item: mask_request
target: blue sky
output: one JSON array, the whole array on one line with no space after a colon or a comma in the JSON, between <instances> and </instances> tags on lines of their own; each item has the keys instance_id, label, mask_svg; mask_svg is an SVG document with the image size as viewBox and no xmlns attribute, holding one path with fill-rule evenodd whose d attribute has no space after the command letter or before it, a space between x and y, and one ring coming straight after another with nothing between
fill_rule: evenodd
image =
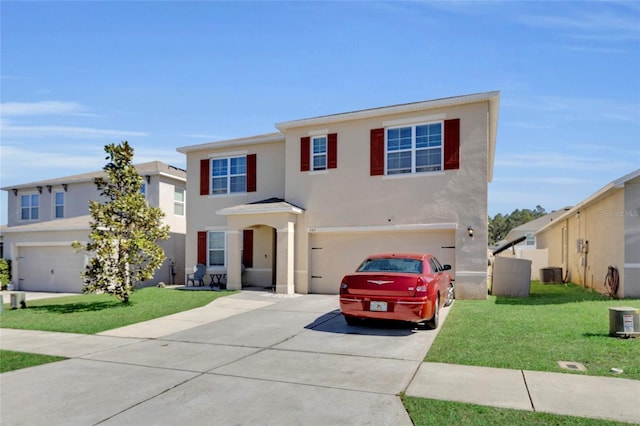
<instances>
[{"instance_id":1,"label":"blue sky","mask_svg":"<svg viewBox=\"0 0 640 426\"><path fill-rule=\"evenodd\" d=\"M608 183L640 167L640 1L576 2L167 2L31 2L1 1L1 64L0 159L2 187L102 169L106 144L128 140L135 149L135 163L158 160L184 168L186 160L176 147L276 131L273 123L348 111L497 90L502 92L493 183L489 187L489 214L509 213L518 208L544 207L548 211L577 203ZM0 223L6 223L6 191L0 199Z\"/></svg>"}]
</instances>

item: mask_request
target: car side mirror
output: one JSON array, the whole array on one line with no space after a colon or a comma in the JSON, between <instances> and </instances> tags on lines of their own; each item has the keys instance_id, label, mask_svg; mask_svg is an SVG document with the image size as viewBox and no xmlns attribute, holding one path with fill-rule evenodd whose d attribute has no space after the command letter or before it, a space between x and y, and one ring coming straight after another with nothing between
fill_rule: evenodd
<instances>
[{"instance_id":1,"label":"car side mirror","mask_svg":"<svg viewBox=\"0 0 640 426\"><path fill-rule=\"evenodd\" d=\"M451 265L447 264L443 265L443 270L451 270Z\"/></svg>"}]
</instances>

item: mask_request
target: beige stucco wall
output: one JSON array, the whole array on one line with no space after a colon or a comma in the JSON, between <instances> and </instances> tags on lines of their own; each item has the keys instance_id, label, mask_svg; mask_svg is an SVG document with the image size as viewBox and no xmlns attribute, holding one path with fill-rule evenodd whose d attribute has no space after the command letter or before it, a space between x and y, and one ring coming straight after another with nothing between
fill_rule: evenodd
<instances>
[{"instance_id":1,"label":"beige stucco wall","mask_svg":"<svg viewBox=\"0 0 640 426\"><path fill-rule=\"evenodd\" d=\"M640 178L637 178L625 184L624 199L624 211L614 213L624 218L624 250L625 254L624 261L624 280L622 283L622 294L626 297L640 297Z\"/></svg>"},{"instance_id":2,"label":"beige stucco wall","mask_svg":"<svg viewBox=\"0 0 640 426\"><path fill-rule=\"evenodd\" d=\"M287 130L286 159L286 200L305 209L305 225L310 230L331 227L354 227L359 226L382 227L418 224L455 223L456 269L458 295L463 298L486 298L486 279L488 142L488 102L468 105L335 123L318 127L304 127ZM384 127L389 121L413 118L419 122L460 118L460 169L416 175L390 176L370 176L370 129ZM327 171L317 172L300 172L300 138L313 132L338 133L338 167ZM302 272L296 276L308 283L310 279L302 271L308 271L308 242L300 241L296 255L296 271ZM466 231L469 226L474 227L474 238L469 238ZM298 238L308 240L308 234L299 231Z\"/></svg>"},{"instance_id":3,"label":"beige stucco wall","mask_svg":"<svg viewBox=\"0 0 640 426\"><path fill-rule=\"evenodd\" d=\"M625 194L624 188L613 188L601 197L592 201L588 204L575 209L567 216L537 235L538 247L548 248L549 254L549 266L563 266L563 271L568 271L568 280L605 294L604 281L610 265L618 268L621 283L625 283L625 216L615 212L624 212ZM563 226L568 229L567 262L562 265L562 230ZM578 240L582 240L582 251L579 251L579 245ZM588 241L588 252L584 248Z\"/></svg>"},{"instance_id":4,"label":"beige stucco wall","mask_svg":"<svg viewBox=\"0 0 640 426\"><path fill-rule=\"evenodd\" d=\"M280 142L244 145L240 147L232 146L217 148L207 148L200 151L190 152L187 156L187 182L189 182L186 198L187 206L187 237L185 249L186 266L182 273L191 273L197 258L197 232L214 230L227 231L227 217L216 214L219 210L238 205L259 201L273 197L284 198L284 171L285 167L284 158L284 139ZM248 193L223 195L219 196L202 196L199 191L200 173L200 160L210 158L211 156L240 155L241 153L248 154L256 154L257 163L256 170L257 191ZM246 223L246 227L266 223L251 221Z\"/></svg>"},{"instance_id":5,"label":"beige stucco wall","mask_svg":"<svg viewBox=\"0 0 640 426\"><path fill-rule=\"evenodd\" d=\"M45 185L40 194L36 188L30 189L19 189L17 196L13 194L13 191L8 191L7 212L7 223L8 227L24 225L36 222L40 222L54 220L55 204L55 192L64 192L64 212L65 218L80 216L89 214L89 209L88 200L97 200L99 197L95 185L91 182L83 182L79 183L71 183L67 187L66 193L62 185L53 185L50 193ZM39 218L37 221L25 220L21 220L21 195L39 194L40 201L39 210Z\"/></svg>"}]
</instances>

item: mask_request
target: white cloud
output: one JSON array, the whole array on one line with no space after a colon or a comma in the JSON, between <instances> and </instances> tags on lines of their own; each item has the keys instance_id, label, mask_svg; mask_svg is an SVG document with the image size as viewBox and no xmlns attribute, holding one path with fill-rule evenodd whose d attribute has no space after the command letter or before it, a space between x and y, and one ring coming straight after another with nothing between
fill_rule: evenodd
<instances>
[{"instance_id":1,"label":"white cloud","mask_svg":"<svg viewBox=\"0 0 640 426\"><path fill-rule=\"evenodd\" d=\"M14 125L6 120L0 121L0 128L3 138L10 137L19 137L23 138L34 137L57 137L80 138L94 138L105 137L122 139L126 139L132 137L143 137L148 136L146 132L126 130L102 129L87 127L64 126L48 125L25 125L27 126Z\"/></svg>"},{"instance_id":2,"label":"white cloud","mask_svg":"<svg viewBox=\"0 0 640 426\"><path fill-rule=\"evenodd\" d=\"M523 170L541 172L545 172L549 169L558 170L586 171L591 172L601 170L625 170L629 168L629 163L624 157L617 161L608 161L597 157L575 156L564 155L548 153L523 153L521 154L509 154L496 157L495 163L496 167L501 167L516 168Z\"/></svg>"},{"instance_id":3,"label":"white cloud","mask_svg":"<svg viewBox=\"0 0 640 426\"><path fill-rule=\"evenodd\" d=\"M7 102L0 104L0 114L4 117L26 116L41 115L56 115L81 113L85 110L81 105L75 102L47 101L41 101L39 102Z\"/></svg>"}]
</instances>

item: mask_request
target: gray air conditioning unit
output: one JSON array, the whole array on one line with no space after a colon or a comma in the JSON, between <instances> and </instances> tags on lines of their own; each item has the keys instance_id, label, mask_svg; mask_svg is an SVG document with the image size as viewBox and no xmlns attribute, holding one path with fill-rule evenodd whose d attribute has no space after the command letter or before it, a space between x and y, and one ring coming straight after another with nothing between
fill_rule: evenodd
<instances>
[{"instance_id":1,"label":"gray air conditioning unit","mask_svg":"<svg viewBox=\"0 0 640 426\"><path fill-rule=\"evenodd\" d=\"M629 307L609 307L610 336L621 337L627 338L632 336L636 336L640 335L640 309Z\"/></svg>"}]
</instances>

